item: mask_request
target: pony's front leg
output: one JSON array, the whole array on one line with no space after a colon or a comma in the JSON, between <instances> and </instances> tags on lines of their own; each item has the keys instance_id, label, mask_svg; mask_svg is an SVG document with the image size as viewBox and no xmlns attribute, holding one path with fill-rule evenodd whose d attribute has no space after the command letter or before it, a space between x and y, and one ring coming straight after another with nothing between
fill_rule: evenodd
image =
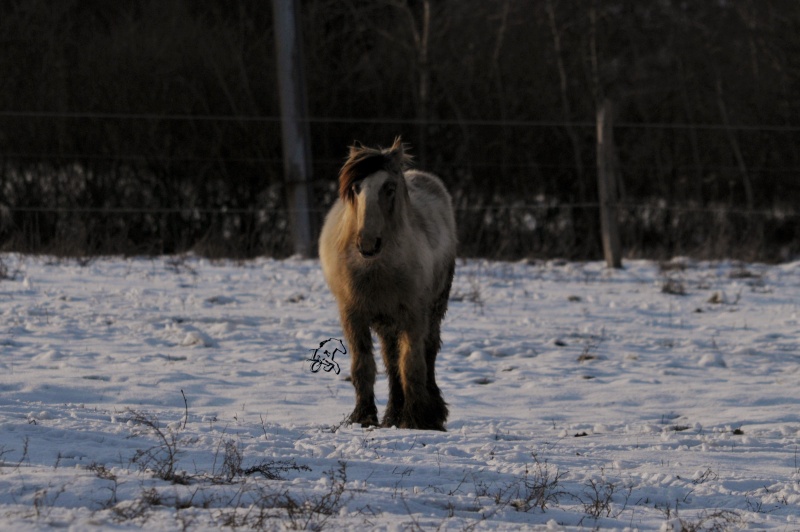
<instances>
[{"instance_id":1,"label":"pony's front leg","mask_svg":"<svg viewBox=\"0 0 800 532\"><path fill-rule=\"evenodd\" d=\"M424 349L424 336L418 333L404 332L399 335L399 366L404 398L403 410L401 416L400 428L439 430L444 431L444 426L430 394L427 380L428 372Z\"/></svg>"},{"instance_id":2,"label":"pony's front leg","mask_svg":"<svg viewBox=\"0 0 800 532\"><path fill-rule=\"evenodd\" d=\"M351 376L353 385L355 389L356 402L355 407L349 418L349 422L360 424L364 427L378 425L377 409L375 404L374 387L376 372L376 366L373 354L373 347L368 322L353 316L347 316L343 313L342 323L345 337L351 349Z\"/></svg>"},{"instance_id":3,"label":"pony's front leg","mask_svg":"<svg viewBox=\"0 0 800 532\"><path fill-rule=\"evenodd\" d=\"M402 413L404 404L404 395L399 367L398 341L397 330L391 325L381 324L376 328L381 341L382 355L387 374L388 382L388 403L381 424L382 427L400 426Z\"/></svg>"}]
</instances>

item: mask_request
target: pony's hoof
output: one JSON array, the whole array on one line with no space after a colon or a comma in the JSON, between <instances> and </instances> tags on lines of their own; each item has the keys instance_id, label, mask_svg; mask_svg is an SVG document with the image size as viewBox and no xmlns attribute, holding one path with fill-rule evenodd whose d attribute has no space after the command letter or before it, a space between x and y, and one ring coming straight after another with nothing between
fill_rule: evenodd
<instances>
[{"instance_id":1,"label":"pony's hoof","mask_svg":"<svg viewBox=\"0 0 800 532\"><path fill-rule=\"evenodd\" d=\"M401 428L416 430L430 430L437 431L446 432L446 428L442 425L423 426L417 425L402 424L398 427Z\"/></svg>"},{"instance_id":2,"label":"pony's hoof","mask_svg":"<svg viewBox=\"0 0 800 532\"><path fill-rule=\"evenodd\" d=\"M398 429L401 425L402 419L402 406L398 408L398 407L393 404L390 399L390 403L384 412L383 418L381 422L381 427L385 428L398 427Z\"/></svg>"},{"instance_id":3,"label":"pony's hoof","mask_svg":"<svg viewBox=\"0 0 800 532\"><path fill-rule=\"evenodd\" d=\"M407 420L402 420L397 424L398 428L417 430L433 430L447 432L443 422L426 420L418 420L410 419L412 420L405 419Z\"/></svg>"},{"instance_id":4,"label":"pony's hoof","mask_svg":"<svg viewBox=\"0 0 800 532\"><path fill-rule=\"evenodd\" d=\"M382 428L386 428L399 427L400 425L400 421L399 417L391 416L391 417L385 415L380 425Z\"/></svg>"},{"instance_id":5,"label":"pony's hoof","mask_svg":"<svg viewBox=\"0 0 800 532\"><path fill-rule=\"evenodd\" d=\"M364 413L358 409L353 412L349 418L349 422L353 424L360 424L362 427L379 426L377 415L377 412L373 413Z\"/></svg>"}]
</instances>

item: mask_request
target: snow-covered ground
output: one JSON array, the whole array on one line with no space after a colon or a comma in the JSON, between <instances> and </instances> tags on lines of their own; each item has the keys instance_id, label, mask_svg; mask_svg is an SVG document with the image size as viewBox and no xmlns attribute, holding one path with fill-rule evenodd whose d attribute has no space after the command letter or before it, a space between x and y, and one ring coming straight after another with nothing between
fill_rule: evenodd
<instances>
[{"instance_id":1,"label":"snow-covered ground","mask_svg":"<svg viewBox=\"0 0 800 532\"><path fill-rule=\"evenodd\" d=\"M49 528L155 530L241 528L459 529L584 528L722 530L744 528L800 530L800 262L770 266L759 264L627 261L624 271L608 271L601 263L459 261L436 374L451 412L446 433L389 429L367 430L341 423L354 404L347 356L338 358L342 372L311 372L310 356L323 340L342 337L336 309L315 260L215 262L193 258L98 259L88 263L0 254L12 278L0 282L0 529L17 530ZM378 376L379 411L386 402L386 377Z\"/></svg>"}]
</instances>

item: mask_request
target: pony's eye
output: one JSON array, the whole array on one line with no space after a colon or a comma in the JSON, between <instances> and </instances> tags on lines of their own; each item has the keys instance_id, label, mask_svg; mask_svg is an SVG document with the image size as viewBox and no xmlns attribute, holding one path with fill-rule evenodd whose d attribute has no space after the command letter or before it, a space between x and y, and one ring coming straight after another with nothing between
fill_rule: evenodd
<instances>
[{"instance_id":1,"label":"pony's eye","mask_svg":"<svg viewBox=\"0 0 800 532\"><path fill-rule=\"evenodd\" d=\"M394 196L396 188L394 185L388 185L386 188L386 192L387 196L391 199Z\"/></svg>"},{"instance_id":2,"label":"pony's eye","mask_svg":"<svg viewBox=\"0 0 800 532\"><path fill-rule=\"evenodd\" d=\"M358 194L361 192L361 183L359 180L358 182L354 182L351 186L353 193Z\"/></svg>"}]
</instances>

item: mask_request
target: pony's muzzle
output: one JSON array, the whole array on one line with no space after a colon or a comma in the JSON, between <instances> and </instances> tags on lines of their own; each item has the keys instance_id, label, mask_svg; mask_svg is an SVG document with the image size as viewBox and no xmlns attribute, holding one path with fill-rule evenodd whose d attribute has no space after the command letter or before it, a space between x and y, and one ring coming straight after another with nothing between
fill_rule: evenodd
<instances>
[{"instance_id":1,"label":"pony's muzzle","mask_svg":"<svg viewBox=\"0 0 800 532\"><path fill-rule=\"evenodd\" d=\"M358 243L358 250L362 257L367 258L371 258L376 256L380 251L382 247L382 240L380 237L376 237L372 243L371 247L365 244L364 240L360 239Z\"/></svg>"}]
</instances>

